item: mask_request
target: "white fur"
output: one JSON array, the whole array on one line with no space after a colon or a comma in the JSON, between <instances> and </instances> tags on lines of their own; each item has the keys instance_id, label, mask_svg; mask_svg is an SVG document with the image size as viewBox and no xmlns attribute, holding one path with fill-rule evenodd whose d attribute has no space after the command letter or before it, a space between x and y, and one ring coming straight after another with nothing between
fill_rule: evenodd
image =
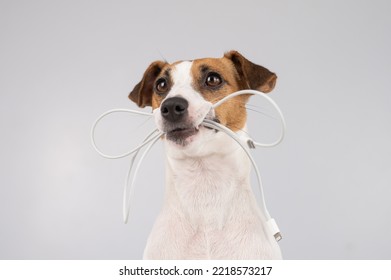
<instances>
[{"instance_id":1,"label":"white fur","mask_svg":"<svg viewBox=\"0 0 391 280\"><path fill-rule=\"evenodd\" d=\"M163 207L156 221L147 243L144 253L144 259L281 259L281 253L278 245L271 233L266 229L264 216L257 205L254 195L250 186L250 176L251 164L244 151L229 137L223 133L201 127L199 131L185 147L170 141L165 140L166 156L166 191ZM178 64L172 73L174 84L167 98L180 95L189 101L189 116L195 126L199 125L207 114L214 114L210 109L210 103L203 99L201 95L192 88L191 62L183 62ZM155 119L158 126L162 131L163 122L159 114L160 110L155 110Z\"/></svg>"}]
</instances>

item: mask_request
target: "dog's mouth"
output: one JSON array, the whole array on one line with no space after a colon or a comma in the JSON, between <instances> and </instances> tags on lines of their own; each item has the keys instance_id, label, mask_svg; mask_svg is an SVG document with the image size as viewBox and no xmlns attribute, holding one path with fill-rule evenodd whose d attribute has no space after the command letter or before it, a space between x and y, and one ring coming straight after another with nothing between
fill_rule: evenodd
<instances>
[{"instance_id":1,"label":"dog's mouth","mask_svg":"<svg viewBox=\"0 0 391 280\"><path fill-rule=\"evenodd\" d=\"M177 127L167 132L166 135L167 140L173 141L174 142L178 144L184 145L186 143L186 139L198 133L199 131L200 130L195 127Z\"/></svg>"},{"instance_id":2,"label":"dog's mouth","mask_svg":"<svg viewBox=\"0 0 391 280\"><path fill-rule=\"evenodd\" d=\"M187 139L197 134L201 128L204 128L208 130L213 130L212 128L205 126L201 124L199 127L189 126L180 126L169 129L166 133L166 139L174 142L183 146L187 144ZM215 121L219 123L219 121L216 117L212 120Z\"/></svg>"}]
</instances>

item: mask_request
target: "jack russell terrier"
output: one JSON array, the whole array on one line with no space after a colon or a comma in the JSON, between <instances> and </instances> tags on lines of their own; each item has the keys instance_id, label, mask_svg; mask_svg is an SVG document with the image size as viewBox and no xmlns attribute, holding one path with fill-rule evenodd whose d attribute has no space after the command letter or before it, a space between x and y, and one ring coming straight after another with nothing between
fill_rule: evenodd
<instances>
[{"instance_id":1,"label":"jack russell terrier","mask_svg":"<svg viewBox=\"0 0 391 280\"><path fill-rule=\"evenodd\" d=\"M281 259L281 253L276 240L265 226L265 217L258 206L250 185L251 164L246 154L236 142L224 133L202 126L203 119L211 119L229 128L236 133L244 136L246 129L246 103L251 95L242 95L234 97L215 109L211 109L211 104L236 91L244 89L253 89L268 93L274 88L277 76L264 67L252 63L235 50L227 53L221 58L207 58L190 61L181 61L171 64L161 61L155 61L146 70L141 81L137 84L129 95L130 99L140 107L151 106L158 129L165 133L164 138L166 153L166 188L163 206L150 235L144 253L144 259Z\"/></svg>"}]
</instances>

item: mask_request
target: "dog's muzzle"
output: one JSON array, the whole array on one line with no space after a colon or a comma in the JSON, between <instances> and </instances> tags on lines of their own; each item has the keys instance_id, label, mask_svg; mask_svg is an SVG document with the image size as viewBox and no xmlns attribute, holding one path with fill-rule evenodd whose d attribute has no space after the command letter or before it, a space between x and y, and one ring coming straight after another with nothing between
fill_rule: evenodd
<instances>
[{"instance_id":1,"label":"dog's muzzle","mask_svg":"<svg viewBox=\"0 0 391 280\"><path fill-rule=\"evenodd\" d=\"M160 113L162 117L164 125L163 126L164 131L166 134L167 139L183 145L188 137L195 135L198 131L198 128L190 121L189 114L188 110L189 104L187 100L181 97L172 97L167 99L161 104L160 109Z\"/></svg>"}]
</instances>

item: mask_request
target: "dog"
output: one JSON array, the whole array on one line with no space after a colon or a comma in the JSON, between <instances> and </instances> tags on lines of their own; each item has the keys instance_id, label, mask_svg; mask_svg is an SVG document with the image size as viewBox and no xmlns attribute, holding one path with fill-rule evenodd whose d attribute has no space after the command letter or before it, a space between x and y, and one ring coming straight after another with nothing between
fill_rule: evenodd
<instances>
[{"instance_id":1,"label":"dog","mask_svg":"<svg viewBox=\"0 0 391 280\"><path fill-rule=\"evenodd\" d=\"M141 80L129 94L129 98L140 107L152 106L154 118L158 129L165 133L163 138L166 154L166 186L163 206L156 220L147 242L143 257L147 259L281 259L281 252L277 242L265 226L265 216L259 208L250 185L251 163L242 148L231 138L222 132L202 125L204 119L213 120L229 128L240 136L244 136L246 129L246 104L251 95L236 96L212 110L212 104L233 92L244 89L252 89L268 93L275 87L277 76L266 68L253 63L236 51L229 51L220 58L206 58L189 61L179 61L171 64L164 61L154 61L146 70Z\"/></svg>"}]
</instances>

